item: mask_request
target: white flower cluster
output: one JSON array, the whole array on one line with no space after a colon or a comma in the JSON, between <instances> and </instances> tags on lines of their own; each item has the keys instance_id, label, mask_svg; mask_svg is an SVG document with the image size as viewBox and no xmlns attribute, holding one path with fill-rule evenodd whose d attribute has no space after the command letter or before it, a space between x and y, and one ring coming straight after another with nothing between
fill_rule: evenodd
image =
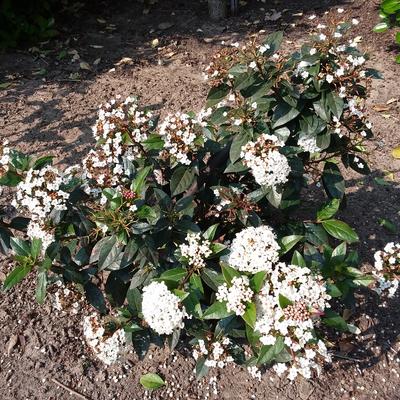
<instances>
[{"instance_id":1,"label":"white flower cluster","mask_svg":"<svg viewBox=\"0 0 400 400\"><path fill-rule=\"evenodd\" d=\"M113 155L107 156L103 150L100 148L95 150L91 150L83 161L83 172L82 177L86 182L85 191L89 194L96 196L101 193L101 188L112 187L117 187L122 184L125 173L122 161L120 162L118 157L114 157Z\"/></svg>"},{"instance_id":2,"label":"white flower cluster","mask_svg":"<svg viewBox=\"0 0 400 400\"><path fill-rule=\"evenodd\" d=\"M2 176L8 171L9 167L8 165L10 161L10 149L8 146L8 141L4 140L2 144L0 146L0 177Z\"/></svg>"},{"instance_id":3,"label":"white flower cluster","mask_svg":"<svg viewBox=\"0 0 400 400\"><path fill-rule=\"evenodd\" d=\"M143 318L153 330L160 334L172 334L175 328L183 328L183 320L187 315L185 308L181 305L179 297L178 297L170 291L164 282L153 282L143 288L142 307Z\"/></svg>"},{"instance_id":4,"label":"white flower cluster","mask_svg":"<svg viewBox=\"0 0 400 400\"><path fill-rule=\"evenodd\" d=\"M294 379L299 373L308 379L311 375L311 368L320 369L315 359L319 353L326 361L331 361L322 342L316 347L317 340L313 332L315 323L323 313L325 309L330 307L328 302L331 298L327 293L322 277L313 275L309 269L283 263L278 263L270 273L264 286L256 298L257 317L255 329L262 334L260 341L266 345L274 345L278 336L283 336L285 345L289 348L291 352L296 354L295 362L289 370L289 378ZM282 305L282 298L289 303ZM284 364L276 368L284 369Z\"/></svg>"},{"instance_id":5,"label":"white flower cluster","mask_svg":"<svg viewBox=\"0 0 400 400\"><path fill-rule=\"evenodd\" d=\"M122 349L125 344L125 334L123 329L118 329L111 335L106 335L106 332L97 314L93 314L85 317L83 323L83 332L87 343L97 357L103 362L108 365L116 362Z\"/></svg>"},{"instance_id":6,"label":"white flower cluster","mask_svg":"<svg viewBox=\"0 0 400 400\"><path fill-rule=\"evenodd\" d=\"M62 313L71 313L75 315L81 312L83 303L85 303L81 293L77 291L72 287L72 291L69 287L66 287L62 281L58 281L54 283L57 288L55 292L52 304L54 309Z\"/></svg>"},{"instance_id":7,"label":"white flower cluster","mask_svg":"<svg viewBox=\"0 0 400 400\"><path fill-rule=\"evenodd\" d=\"M16 196L12 204L17 208L24 208L29 211L32 220L39 221L46 219L53 210L66 210L66 204L69 194L62 190L62 186L64 182L62 174L55 168L51 166L46 166L39 170L30 169L27 173L24 181L18 184Z\"/></svg>"},{"instance_id":8,"label":"white flower cluster","mask_svg":"<svg viewBox=\"0 0 400 400\"><path fill-rule=\"evenodd\" d=\"M262 134L255 142L251 141L242 147L241 156L245 165L250 168L255 180L259 185L273 188L278 185L285 184L288 180L288 176L291 170L286 157L279 152L278 148L284 144L275 136L266 134Z\"/></svg>"},{"instance_id":9,"label":"white flower cluster","mask_svg":"<svg viewBox=\"0 0 400 400\"><path fill-rule=\"evenodd\" d=\"M271 271L274 263L278 262L279 258L279 252L280 247L276 240L276 237L273 231L269 226L264 225L257 227L249 227L236 234L236 235L232 242L230 249L230 253L227 257L226 262L232 267L240 271L255 273L262 271Z\"/></svg>"},{"instance_id":10,"label":"white flower cluster","mask_svg":"<svg viewBox=\"0 0 400 400\"><path fill-rule=\"evenodd\" d=\"M377 279L378 286L374 290L379 294L387 290L389 297L393 297L399 286L400 274L400 243L391 242L386 244L383 250L378 251L374 254L375 264L374 262L375 269L373 272Z\"/></svg>"},{"instance_id":11,"label":"white flower cluster","mask_svg":"<svg viewBox=\"0 0 400 400\"><path fill-rule=\"evenodd\" d=\"M306 134L301 134L298 140L298 146L302 148L305 152L307 152L311 153L311 154L320 152L322 150L317 144L317 137L312 135Z\"/></svg>"},{"instance_id":12,"label":"white flower cluster","mask_svg":"<svg viewBox=\"0 0 400 400\"><path fill-rule=\"evenodd\" d=\"M242 276L238 277L233 277L230 287L225 283L219 286L216 295L216 299L221 302L226 301L226 307L229 312L233 311L236 315L240 316L244 314L246 309L246 303L251 301L254 293L250 288L250 284L248 276Z\"/></svg>"},{"instance_id":13,"label":"white flower cluster","mask_svg":"<svg viewBox=\"0 0 400 400\"><path fill-rule=\"evenodd\" d=\"M167 116L160 125L159 132L164 141L164 154L178 163L186 165L190 165L191 159L189 158L190 154L194 152L203 145L204 139L201 128L196 119L192 118L187 114L178 112L176 114Z\"/></svg>"},{"instance_id":14,"label":"white flower cluster","mask_svg":"<svg viewBox=\"0 0 400 400\"><path fill-rule=\"evenodd\" d=\"M142 150L141 143L147 139L150 131L154 128L154 115L149 111L140 111L135 97L128 97L123 103L120 99L119 95L114 99L99 108L97 123L92 128L94 137L99 144L107 157L113 155L116 157L123 154L130 159L140 158L143 154ZM130 139L123 142L122 135L127 135ZM114 159L113 162L119 162Z\"/></svg>"},{"instance_id":15,"label":"white flower cluster","mask_svg":"<svg viewBox=\"0 0 400 400\"><path fill-rule=\"evenodd\" d=\"M229 338L224 338L220 341L206 342L202 339L198 340L198 345L193 351L193 356L196 361L200 357L206 357L205 365L208 367L212 367L225 368L226 364L234 361L231 355L230 357L228 350L228 346L232 343Z\"/></svg>"},{"instance_id":16,"label":"white flower cluster","mask_svg":"<svg viewBox=\"0 0 400 400\"><path fill-rule=\"evenodd\" d=\"M48 227L42 222L37 221L33 220L30 220L27 230L27 236L32 239L33 238L40 239L42 246L42 253L44 253L51 243L55 240L54 229Z\"/></svg>"},{"instance_id":17,"label":"white flower cluster","mask_svg":"<svg viewBox=\"0 0 400 400\"><path fill-rule=\"evenodd\" d=\"M186 237L186 243L181 244L179 247L182 256L186 258L189 265L196 269L200 269L206 267L206 258L210 256L212 252L210 248L210 241L203 238L200 233L189 232Z\"/></svg>"},{"instance_id":18,"label":"white flower cluster","mask_svg":"<svg viewBox=\"0 0 400 400\"><path fill-rule=\"evenodd\" d=\"M83 161L83 178L90 180L85 190L90 194L97 196L103 187L117 187L122 183L125 173L123 158L131 161L143 157L143 148L141 143L147 139L152 129L154 129L154 121L153 114L149 111L140 111L135 98L129 97L123 102L118 95L116 100L114 99L104 105L99 107L98 119L92 130L98 146L96 149L92 149Z\"/></svg>"}]
</instances>

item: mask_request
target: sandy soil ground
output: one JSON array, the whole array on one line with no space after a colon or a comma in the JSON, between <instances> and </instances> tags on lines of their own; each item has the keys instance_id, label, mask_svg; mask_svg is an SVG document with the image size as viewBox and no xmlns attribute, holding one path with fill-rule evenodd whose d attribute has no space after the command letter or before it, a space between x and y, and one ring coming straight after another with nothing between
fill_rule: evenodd
<instances>
[{"instance_id":1,"label":"sandy soil ground","mask_svg":"<svg viewBox=\"0 0 400 400\"><path fill-rule=\"evenodd\" d=\"M387 242L399 238L379 225L379 218L387 218L400 227L399 161L391 157L391 149L399 145L400 69L394 62L393 39L390 34L377 35L370 32L377 20L377 0L332 1L296 0L258 2L252 1L240 10L240 15L217 24L208 20L205 2L164 0L147 15L143 15L141 5L119 1L99 2L95 9L83 9L79 17L66 21L58 39L26 51L14 51L0 54L0 83L9 82L9 87L0 91L0 135L16 147L30 153L55 154L59 165L69 165L80 160L93 144L90 127L95 122L97 105L115 95L140 95L143 104L149 104L163 113L180 110L197 110L202 106L207 90L201 74L212 52L219 47L221 41L239 41L261 29L269 31L284 29L287 35L285 46L290 49L300 47L308 29L324 19L324 12L341 6L347 15L360 20L359 30L364 39L362 45L371 55L370 66L383 71L385 80L374 81L369 107L376 137L370 146L371 176L363 177L348 172L348 208L340 216L357 228L361 238L359 249L366 268L370 263L373 252ZM45 305L40 308L34 301L34 279L5 295L0 292L0 400L47 400L80 398L57 385L55 378L90 400L195 399L314 399L400 399L400 317L399 296L382 305L377 296L366 291L358 294L361 303L351 318L363 332L357 337L341 336L334 366L328 368L321 376L310 381L300 380L292 384L267 371L260 382L251 378L243 368L231 367L212 373L200 382L193 379L193 360L184 346L172 354L166 349L154 348L142 362L131 352L113 367L106 367L91 356L82 340L81 316L55 311L51 293ZM167 380L167 387L152 393L145 392L138 382L144 372L157 372ZM275 22L264 20L271 7L283 13ZM0 267L0 282L11 267L10 260L4 259ZM377 184L378 177L386 177L387 187ZM79 68L82 62L89 64L90 70ZM152 47L153 39L158 39L160 45ZM83 303L81 312L90 312ZM216 383L210 383L210 377L216 377ZM315 13L318 19L307 19Z\"/></svg>"}]
</instances>

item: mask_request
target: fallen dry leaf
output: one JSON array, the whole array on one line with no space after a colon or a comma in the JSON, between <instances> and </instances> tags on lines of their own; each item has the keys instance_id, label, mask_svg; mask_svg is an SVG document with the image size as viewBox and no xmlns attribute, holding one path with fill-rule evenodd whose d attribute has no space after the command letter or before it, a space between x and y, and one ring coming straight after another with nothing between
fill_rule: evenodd
<instances>
[{"instance_id":1,"label":"fallen dry leaf","mask_svg":"<svg viewBox=\"0 0 400 400\"><path fill-rule=\"evenodd\" d=\"M349 353L354 350L355 346L350 342L346 340L340 340L339 343L339 348L341 353Z\"/></svg>"},{"instance_id":2,"label":"fallen dry leaf","mask_svg":"<svg viewBox=\"0 0 400 400\"><path fill-rule=\"evenodd\" d=\"M377 105L373 105L373 109L378 112L380 112L389 111L390 109L391 108L386 105L382 104L375 104Z\"/></svg>"},{"instance_id":3,"label":"fallen dry leaf","mask_svg":"<svg viewBox=\"0 0 400 400\"><path fill-rule=\"evenodd\" d=\"M400 147L397 147L393 149L392 152L392 156L397 159L400 159Z\"/></svg>"},{"instance_id":4,"label":"fallen dry leaf","mask_svg":"<svg viewBox=\"0 0 400 400\"><path fill-rule=\"evenodd\" d=\"M7 355L9 355L13 352L12 351L17 344L18 342L18 335L14 335L16 334L12 335L7 343L6 347L7 353Z\"/></svg>"},{"instance_id":5,"label":"fallen dry leaf","mask_svg":"<svg viewBox=\"0 0 400 400\"><path fill-rule=\"evenodd\" d=\"M275 9L271 9L271 11L270 13L266 13L265 18L266 21L275 21L281 18L282 14L281 12L277 12Z\"/></svg>"},{"instance_id":6,"label":"fallen dry leaf","mask_svg":"<svg viewBox=\"0 0 400 400\"><path fill-rule=\"evenodd\" d=\"M89 70L90 72L91 68L90 65L86 62L82 61L81 63L80 61L80 69L85 70Z\"/></svg>"},{"instance_id":7,"label":"fallen dry leaf","mask_svg":"<svg viewBox=\"0 0 400 400\"><path fill-rule=\"evenodd\" d=\"M101 58L97 58L93 63L93 65L97 66L100 62L101 60Z\"/></svg>"},{"instance_id":8,"label":"fallen dry leaf","mask_svg":"<svg viewBox=\"0 0 400 400\"><path fill-rule=\"evenodd\" d=\"M92 45L88 45L91 47L97 49L103 48L103 46L101 45L96 45L90 44Z\"/></svg>"},{"instance_id":9,"label":"fallen dry leaf","mask_svg":"<svg viewBox=\"0 0 400 400\"><path fill-rule=\"evenodd\" d=\"M397 98L393 98L389 99L386 103L388 105L398 101L400 100Z\"/></svg>"},{"instance_id":10,"label":"fallen dry leaf","mask_svg":"<svg viewBox=\"0 0 400 400\"><path fill-rule=\"evenodd\" d=\"M127 57L123 57L122 59L118 61L115 65L118 66L122 65L126 64L124 65L129 65L133 64L133 62L132 58Z\"/></svg>"}]
</instances>

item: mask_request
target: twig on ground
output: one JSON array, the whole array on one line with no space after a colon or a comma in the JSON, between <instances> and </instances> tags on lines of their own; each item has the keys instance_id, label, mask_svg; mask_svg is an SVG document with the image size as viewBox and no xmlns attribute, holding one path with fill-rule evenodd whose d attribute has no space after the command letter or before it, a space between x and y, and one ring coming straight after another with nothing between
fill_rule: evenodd
<instances>
[{"instance_id":1,"label":"twig on ground","mask_svg":"<svg viewBox=\"0 0 400 400\"><path fill-rule=\"evenodd\" d=\"M63 384L55 378L53 378L50 380L64 389L68 391L72 394L73 394L79 398L83 400L90 400L89 398L83 395L69 387Z\"/></svg>"},{"instance_id":2,"label":"twig on ground","mask_svg":"<svg viewBox=\"0 0 400 400\"><path fill-rule=\"evenodd\" d=\"M331 354L335 357L348 360L356 362L363 362L363 360L359 359L353 358L346 356L335 353Z\"/></svg>"}]
</instances>

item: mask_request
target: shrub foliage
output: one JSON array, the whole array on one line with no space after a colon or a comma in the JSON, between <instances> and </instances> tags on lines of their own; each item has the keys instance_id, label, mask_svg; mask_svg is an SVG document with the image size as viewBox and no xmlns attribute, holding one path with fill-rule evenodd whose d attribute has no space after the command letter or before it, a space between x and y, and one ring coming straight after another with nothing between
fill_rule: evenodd
<instances>
[{"instance_id":1,"label":"shrub foliage","mask_svg":"<svg viewBox=\"0 0 400 400\"><path fill-rule=\"evenodd\" d=\"M93 128L96 145L81 163L62 172L51 165L52 157L34 158L9 149L5 142L1 148L1 184L17 187L14 205L27 218L3 216L0 229L2 250L12 247L17 265L4 282L4 289L9 289L33 271L37 277L37 300L44 301L48 282L55 279L73 282L84 291L89 302L103 314L115 310L116 327L123 327L139 355L145 354L150 342L163 343L165 337L173 349L182 334L191 340L198 376L205 374L209 368L222 367L228 362L245 363L253 372L258 366L274 363L276 372L280 374L287 370L290 380L300 374L307 377L330 357L323 340L327 327L355 333L358 329L341 317L342 304L352 304L354 289L372 284L373 278L359 270L357 253L351 245L359 240L355 230L335 216L345 202L345 182L341 172L342 166L363 174L370 172L362 155L365 151L365 141L372 137L371 127L363 112L369 81L376 71L364 69L365 56L346 34L351 24L334 19L332 27L320 26L310 43L288 56L279 50L284 35L279 31L260 41L256 37L244 46L235 43L215 54L206 72L210 87L206 107L198 114L178 113L161 120L150 110L140 107L135 98L115 99L100 107L98 120ZM325 202L305 200L305 189L313 187L324 192ZM246 359L243 348L248 343L253 355ZM14 234L17 229L27 233L28 240Z\"/></svg>"}]
</instances>

